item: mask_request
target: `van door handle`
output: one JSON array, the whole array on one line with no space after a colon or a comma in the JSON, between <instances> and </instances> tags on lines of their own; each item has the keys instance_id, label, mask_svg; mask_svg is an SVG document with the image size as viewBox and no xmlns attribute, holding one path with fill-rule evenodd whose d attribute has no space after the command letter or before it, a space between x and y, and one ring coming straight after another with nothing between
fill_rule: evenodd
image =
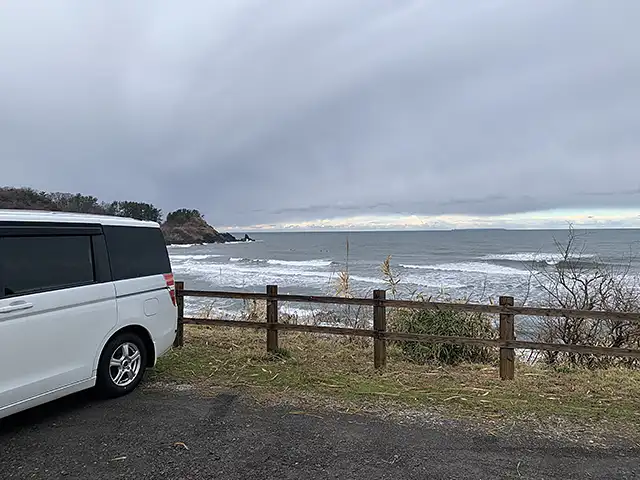
<instances>
[{"instance_id":1,"label":"van door handle","mask_svg":"<svg viewBox=\"0 0 640 480\"><path fill-rule=\"evenodd\" d=\"M4 307L0 307L0 314L10 313L12 312L29 309L33 307L33 303L21 302L16 302Z\"/></svg>"}]
</instances>

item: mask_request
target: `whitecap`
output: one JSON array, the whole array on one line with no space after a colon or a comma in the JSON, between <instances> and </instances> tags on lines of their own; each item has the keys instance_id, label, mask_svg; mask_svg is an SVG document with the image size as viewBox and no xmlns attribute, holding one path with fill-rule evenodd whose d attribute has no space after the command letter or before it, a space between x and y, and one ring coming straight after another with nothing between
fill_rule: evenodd
<instances>
[{"instance_id":1,"label":"whitecap","mask_svg":"<svg viewBox=\"0 0 640 480\"><path fill-rule=\"evenodd\" d=\"M427 265L422 265L400 264L400 267L408 269L430 270L441 271L451 271L475 273L479 273L493 275L528 275L529 272L511 267L501 266L483 262L462 262L458 263L454 263Z\"/></svg>"},{"instance_id":2,"label":"whitecap","mask_svg":"<svg viewBox=\"0 0 640 480\"><path fill-rule=\"evenodd\" d=\"M337 278L335 273L326 270L310 269L306 270L295 266L252 262L216 263L198 262L189 260L175 265L173 270L180 274L193 275L208 281L217 286L232 287L261 286L269 284L277 284L281 286L298 287L321 286L325 287L332 281ZM383 283L382 279L371 277L353 275L349 276L353 282L379 285Z\"/></svg>"},{"instance_id":3,"label":"whitecap","mask_svg":"<svg viewBox=\"0 0 640 480\"><path fill-rule=\"evenodd\" d=\"M212 254L190 255L180 255L170 254L170 258L173 260L205 260L205 259L221 257L223 255Z\"/></svg>"},{"instance_id":4,"label":"whitecap","mask_svg":"<svg viewBox=\"0 0 640 480\"><path fill-rule=\"evenodd\" d=\"M281 260L269 259L266 263L273 265L278 265L300 267L327 267L332 265L332 261L330 260L319 259L298 261Z\"/></svg>"},{"instance_id":5,"label":"whitecap","mask_svg":"<svg viewBox=\"0 0 640 480\"><path fill-rule=\"evenodd\" d=\"M233 245L244 244L261 243L264 241L262 240L253 240L249 241L243 240L237 240L239 241L235 241L225 242L220 245Z\"/></svg>"},{"instance_id":6,"label":"whitecap","mask_svg":"<svg viewBox=\"0 0 640 480\"><path fill-rule=\"evenodd\" d=\"M484 260L512 261L525 263L538 262L544 262L550 265L555 265L566 258L564 255L560 253L523 252L516 252L518 253L498 254L491 254L480 257ZM582 254L578 255L569 255L567 259L583 259L596 257L592 254Z\"/></svg>"},{"instance_id":7,"label":"whitecap","mask_svg":"<svg viewBox=\"0 0 640 480\"><path fill-rule=\"evenodd\" d=\"M255 259L239 257L231 257L229 262L240 263L245 263L256 264L261 263L271 265L283 266L298 267L311 267L318 268L331 266L332 262L329 260L323 260L319 259L315 260L305 260L299 261L271 259Z\"/></svg>"},{"instance_id":8,"label":"whitecap","mask_svg":"<svg viewBox=\"0 0 640 480\"><path fill-rule=\"evenodd\" d=\"M231 257L229 262L238 263L257 264L262 263L266 263L266 260L237 257Z\"/></svg>"}]
</instances>

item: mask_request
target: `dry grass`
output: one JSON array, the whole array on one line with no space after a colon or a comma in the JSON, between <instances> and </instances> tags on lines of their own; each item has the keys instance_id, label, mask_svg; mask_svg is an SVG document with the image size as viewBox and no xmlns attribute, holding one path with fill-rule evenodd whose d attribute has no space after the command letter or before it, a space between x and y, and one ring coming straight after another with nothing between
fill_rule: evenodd
<instances>
[{"instance_id":1,"label":"dry grass","mask_svg":"<svg viewBox=\"0 0 640 480\"><path fill-rule=\"evenodd\" d=\"M555 370L518 364L514 381L501 381L495 365L461 365L454 367L437 367L413 364L402 360L399 353L390 348L388 368L377 372L372 365L372 347L363 341L351 342L345 338L280 332L281 356L266 355L265 333L239 329L192 326L185 328L185 346L162 359L153 375L156 381L194 384L196 388L241 387L248 389L258 398L283 398L293 401L302 401L318 406L330 404L349 411L376 408L417 410L440 414L447 418L474 419L502 423L518 420L565 423L614 431L622 429L628 437L640 438L640 372L627 369L612 369L592 371L581 369Z\"/></svg>"}]
</instances>

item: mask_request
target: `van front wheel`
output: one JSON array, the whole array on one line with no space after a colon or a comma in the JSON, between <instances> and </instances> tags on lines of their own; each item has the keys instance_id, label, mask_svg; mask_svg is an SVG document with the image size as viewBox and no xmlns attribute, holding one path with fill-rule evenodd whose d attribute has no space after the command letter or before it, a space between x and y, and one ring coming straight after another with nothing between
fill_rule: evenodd
<instances>
[{"instance_id":1,"label":"van front wheel","mask_svg":"<svg viewBox=\"0 0 640 480\"><path fill-rule=\"evenodd\" d=\"M96 389L101 396L111 398L124 395L135 389L142 379L147 361L147 353L143 341L136 335L132 333L122 333L109 341L102 352L98 366L96 385Z\"/></svg>"}]
</instances>

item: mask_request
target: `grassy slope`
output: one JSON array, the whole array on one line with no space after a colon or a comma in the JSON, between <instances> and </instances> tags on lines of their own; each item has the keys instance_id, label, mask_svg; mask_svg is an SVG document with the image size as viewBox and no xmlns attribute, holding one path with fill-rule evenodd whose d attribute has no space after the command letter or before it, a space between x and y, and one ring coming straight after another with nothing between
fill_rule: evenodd
<instances>
[{"instance_id":1,"label":"grassy slope","mask_svg":"<svg viewBox=\"0 0 640 480\"><path fill-rule=\"evenodd\" d=\"M390 347L388 367L381 372L372 368L372 348L366 341L292 333L280 334L280 344L287 352L282 358L269 357L265 351L265 332L225 328L197 327L185 328L185 346L171 353L160 361L152 379L161 382L191 383L204 390L217 387L241 387L249 389L256 397L287 399L317 406L331 405L348 411L374 409L434 412L447 418L475 419L503 425L517 420L531 421L538 425L570 424L581 430L617 432L631 438L640 438L640 371L614 369L597 371L577 370L558 371L518 364L514 381L501 381L495 365L464 365L442 368L414 364L403 361L396 350Z\"/></svg>"}]
</instances>

